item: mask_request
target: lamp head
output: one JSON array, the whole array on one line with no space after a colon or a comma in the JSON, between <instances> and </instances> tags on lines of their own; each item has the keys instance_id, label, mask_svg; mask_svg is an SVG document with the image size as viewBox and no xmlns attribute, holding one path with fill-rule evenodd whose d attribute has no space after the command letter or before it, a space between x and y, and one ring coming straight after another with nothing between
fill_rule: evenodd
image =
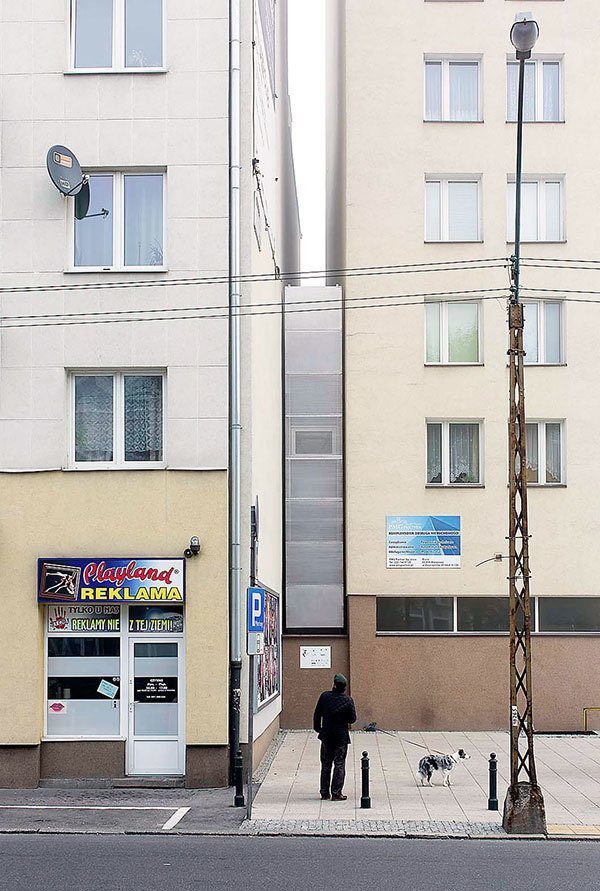
<instances>
[{"instance_id":1,"label":"lamp head","mask_svg":"<svg viewBox=\"0 0 600 891\"><path fill-rule=\"evenodd\" d=\"M530 58L532 50L536 43L539 35L539 28L531 13L518 13L511 29L510 36L511 41L516 51L516 58L520 60Z\"/></svg>"}]
</instances>

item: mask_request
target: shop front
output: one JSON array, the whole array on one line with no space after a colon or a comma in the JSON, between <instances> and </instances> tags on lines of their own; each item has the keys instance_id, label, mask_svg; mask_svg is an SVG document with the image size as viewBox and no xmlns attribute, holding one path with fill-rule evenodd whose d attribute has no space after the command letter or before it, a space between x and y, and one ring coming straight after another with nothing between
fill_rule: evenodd
<instances>
[{"instance_id":1,"label":"shop front","mask_svg":"<svg viewBox=\"0 0 600 891\"><path fill-rule=\"evenodd\" d=\"M38 564L38 600L45 612L45 742L114 742L124 748L124 773L129 776L184 776L186 767L185 672L185 563L184 559L112 558L82 558L39 559Z\"/></svg>"}]
</instances>

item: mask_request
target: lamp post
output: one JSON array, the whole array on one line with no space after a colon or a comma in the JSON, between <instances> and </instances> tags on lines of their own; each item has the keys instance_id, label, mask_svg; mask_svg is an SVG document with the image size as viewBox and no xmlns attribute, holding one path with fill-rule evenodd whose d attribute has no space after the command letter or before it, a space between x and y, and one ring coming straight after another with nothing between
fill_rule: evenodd
<instances>
[{"instance_id":1,"label":"lamp post","mask_svg":"<svg viewBox=\"0 0 600 891\"><path fill-rule=\"evenodd\" d=\"M539 33L537 23L527 14L518 14L510 35L519 63L516 176L515 189L515 248L512 260L512 281L508 310L509 335L510 413L509 438L509 592L510 614L510 783L504 805L503 826L508 833L546 834L544 799L538 785L534 753L531 674L531 617L529 583L529 540L527 503L526 434L523 337L524 313L519 297L520 282L522 146L525 61L529 59Z\"/></svg>"}]
</instances>

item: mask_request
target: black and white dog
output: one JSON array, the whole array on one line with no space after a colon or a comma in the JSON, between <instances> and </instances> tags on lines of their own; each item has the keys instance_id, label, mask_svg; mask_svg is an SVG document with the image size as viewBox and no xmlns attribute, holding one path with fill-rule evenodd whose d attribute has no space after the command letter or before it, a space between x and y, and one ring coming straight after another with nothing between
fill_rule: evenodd
<instances>
[{"instance_id":1,"label":"black and white dog","mask_svg":"<svg viewBox=\"0 0 600 891\"><path fill-rule=\"evenodd\" d=\"M451 786L450 777L451 773L454 768L460 761L469 759L470 757L462 748L456 752L449 755L439 755L431 754L422 758L419 763L418 772L421 778L421 785L433 785L432 780L433 775L436 770L441 770L443 777L442 785Z\"/></svg>"}]
</instances>

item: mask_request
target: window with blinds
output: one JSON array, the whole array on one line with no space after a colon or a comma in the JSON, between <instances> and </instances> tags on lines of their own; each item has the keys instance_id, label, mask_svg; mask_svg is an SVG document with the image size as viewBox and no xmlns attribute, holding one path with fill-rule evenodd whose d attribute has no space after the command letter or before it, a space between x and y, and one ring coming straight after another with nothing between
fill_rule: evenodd
<instances>
[{"instance_id":1,"label":"window with blinds","mask_svg":"<svg viewBox=\"0 0 600 891\"><path fill-rule=\"evenodd\" d=\"M286 630L339 630L344 627L343 500L342 375L342 309L322 309L323 303L313 311L305 311L309 301L323 300L324 288L287 288L285 322L285 484ZM340 297L340 289L328 289L327 296Z\"/></svg>"}]
</instances>

